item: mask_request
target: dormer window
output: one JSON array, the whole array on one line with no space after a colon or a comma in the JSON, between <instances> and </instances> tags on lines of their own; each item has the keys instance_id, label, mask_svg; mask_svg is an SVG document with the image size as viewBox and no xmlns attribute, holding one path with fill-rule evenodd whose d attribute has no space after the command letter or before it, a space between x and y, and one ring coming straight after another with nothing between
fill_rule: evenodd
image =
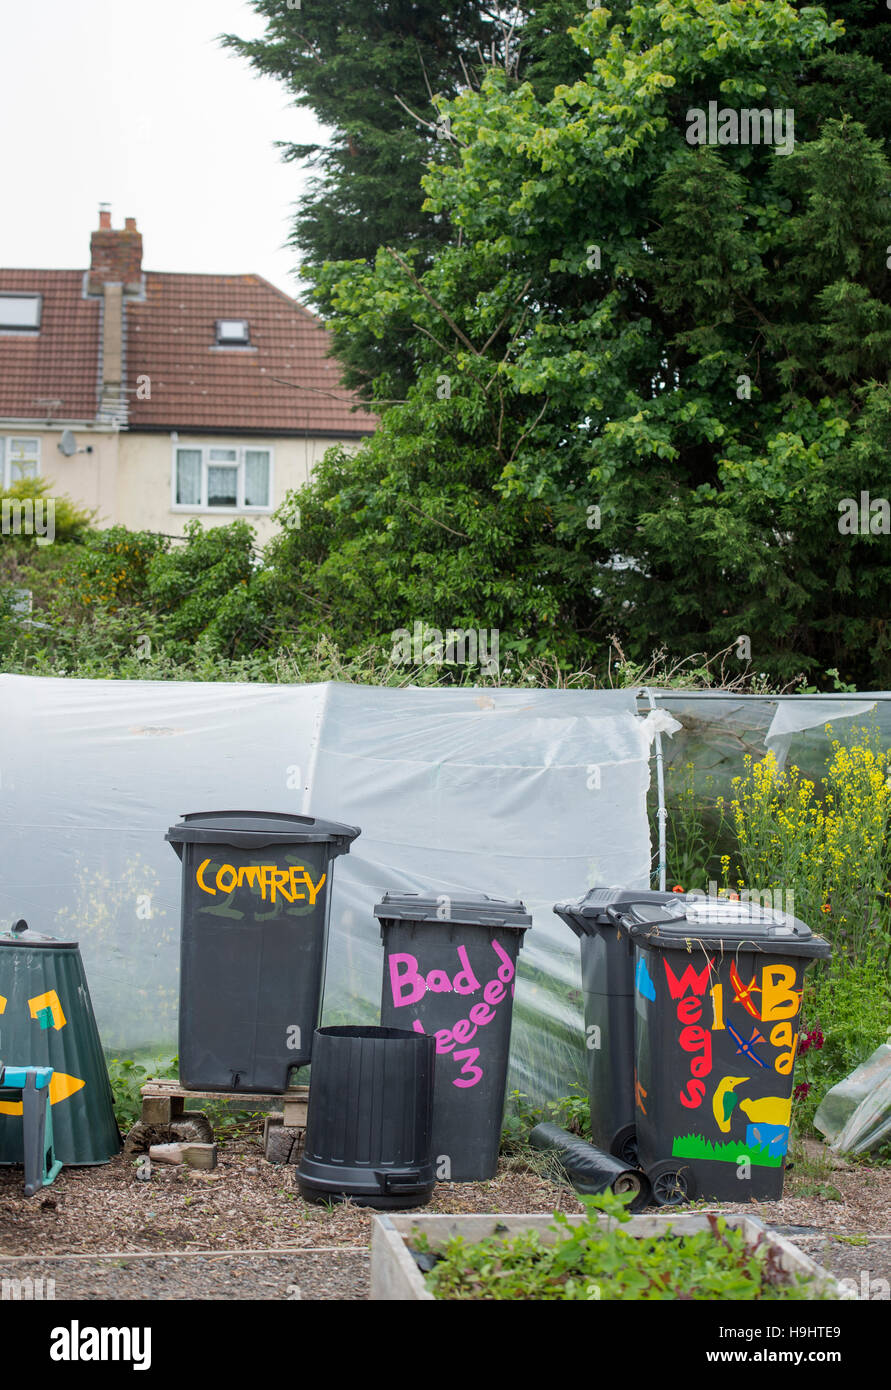
<instances>
[{"instance_id":1,"label":"dormer window","mask_svg":"<svg viewBox=\"0 0 891 1390\"><path fill-rule=\"evenodd\" d=\"M2 293L0 297L0 331L25 332L36 332L40 330L42 306L42 295L24 293L18 294Z\"/></svg>"},{"instance_id":2,"label":"dormer window","mask_svg":"<svg viewBox=\"0 0 891 1390\"><path fill-rule=\"evenodd\" d=\"M218 319L216 323L216 346L225 346L245 347L250 345L249 324L247 320L241 319Z\"/></svg>"}]
</instances>

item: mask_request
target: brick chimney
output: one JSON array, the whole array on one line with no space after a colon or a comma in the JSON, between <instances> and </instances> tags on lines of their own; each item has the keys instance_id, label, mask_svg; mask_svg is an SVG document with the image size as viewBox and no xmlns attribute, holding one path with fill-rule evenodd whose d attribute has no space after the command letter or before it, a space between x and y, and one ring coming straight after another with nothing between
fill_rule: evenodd
<instances>
[{"instance_id":1,"label":"brick chimney","mask_svg":"<svg viewBox=\"0 0 891 1390\"><path fill-rule=\"evenodd\" d=\"M123 230L113 230L111 212L107 205L100 205L99 228L91 234L91 264L87 279L87 292L103 298L101 387L97 418L125 427L128 416L127 394L124 386L125 368L125 296L142 294L142 240L134 218L127 218Z\"/></svg>"},{"instance_id":2,"label":"brick chimney","mask_svg":"<svg viewBox=\"0 0 891 1390\"><path fill-rule=\"evenodd\" d=\"M88 281L88 293L101 294L106 284L119 284L125 293L139 293L142 285L142 261L143 243L134 218L127 218L123 230L113 230L110 208L102 206L99 214L100 226L91 236L91 263Z\"/></svg>"}]
</instances>

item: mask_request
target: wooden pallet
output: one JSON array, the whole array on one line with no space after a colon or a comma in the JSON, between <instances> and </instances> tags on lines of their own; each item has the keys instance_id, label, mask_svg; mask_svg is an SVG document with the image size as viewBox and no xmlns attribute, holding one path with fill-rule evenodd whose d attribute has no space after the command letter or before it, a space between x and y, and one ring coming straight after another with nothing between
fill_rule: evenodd
<instances>
[{"instance_id":1,"label":"wooden pallet","mask_svg":"<svg viewBox=\"0 0 891 1390\"><path fill-rule=\"evenodd\" d=\"M244 1092L215 1092L190 1090L181 1086L178 1080L150 1079L141 1087L142 1103L142 1121L148 1125L167 1125L184 1114L186 1101L214 1101L239 1102L240 1109L268 1108L268 1104L283 1105L283 1125L290 1127L305 1129L309 1089L307 1085L291 1087L282 1094L251 1094Z\"/></svg>"}]
</instances>

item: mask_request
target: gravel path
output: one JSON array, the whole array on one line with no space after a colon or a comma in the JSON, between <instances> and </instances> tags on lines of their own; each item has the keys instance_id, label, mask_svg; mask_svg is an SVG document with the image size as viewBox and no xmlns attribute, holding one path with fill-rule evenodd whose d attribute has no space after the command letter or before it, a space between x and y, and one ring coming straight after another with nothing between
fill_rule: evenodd
<instances>
[{"instance_id":1,"label":"gravel path","mask_svg":"<svg viewBox=\"0 0 891 1390\"><path fill-rule=\"evenodd\" d=\"M231 1252L210 1254L154 1255L63 1256L57 1258L0 1260L0 1296L9 1297L11 1292L28 1292L7 1281L35 1280L35 1298L86 1301L125 1300L171 1301L188 1300L217 1301L247 1300L284 1301L364 1301L369 1297L369 1254L368 1249L332 1248L283 1254Z\"/></svg>"},{"instance_id":2,"label":"gravel path","mask_svg":"<svg viewBox=\"0 0 891 1390\"><path fill-rule=\"evenodd\" d=\"M135 1167L120 1156L102 1168L65 1168L53 1185L30 1200L23 1198L20 1169L0 1168L0 1279L53 1279L55 1299L234 1300L324 1300L366 1300L372 1212L347 1203L328 1207L305 1204L300 1196L293 1167L275 1167L264 1161L258 1132L222 1142L219 1168L209 1173L155 1164L149 1181L138 1181ZM891 1279L891 1166L820 1168L818 1161L789 1172L782 1201L708 1209L746 1211L789 1236L810 1256L872 1298L887 1298ZM439 1184L426 1211L455 1213L580 1211L575 1194L512 1160L502 1160L497 1177L488 1183Z\"/></svg>"}]
</instances>

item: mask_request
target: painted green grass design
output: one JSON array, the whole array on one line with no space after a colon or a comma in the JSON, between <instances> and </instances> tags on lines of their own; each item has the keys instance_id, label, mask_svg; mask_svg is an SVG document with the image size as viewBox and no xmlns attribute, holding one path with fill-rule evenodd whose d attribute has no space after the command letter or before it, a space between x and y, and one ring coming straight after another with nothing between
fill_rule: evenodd
<instances>
[{"instance_id":1,"label":"painted green grass design","mask_svg":"<svg viewBox=\"0 0 891 1390\"><path fill-rule=\"evenodd\" d=\"M784 1155L772 1154L764 1147L751 1147L741 1142L732 1142L715 1145L702 1136L691 1133L685 1136L675 1137L672 1148L672 1156L713 1161L737 1163L741 1158L748 1157L754 1166L781 1167Z\"/></svg>"}]
</instances>

